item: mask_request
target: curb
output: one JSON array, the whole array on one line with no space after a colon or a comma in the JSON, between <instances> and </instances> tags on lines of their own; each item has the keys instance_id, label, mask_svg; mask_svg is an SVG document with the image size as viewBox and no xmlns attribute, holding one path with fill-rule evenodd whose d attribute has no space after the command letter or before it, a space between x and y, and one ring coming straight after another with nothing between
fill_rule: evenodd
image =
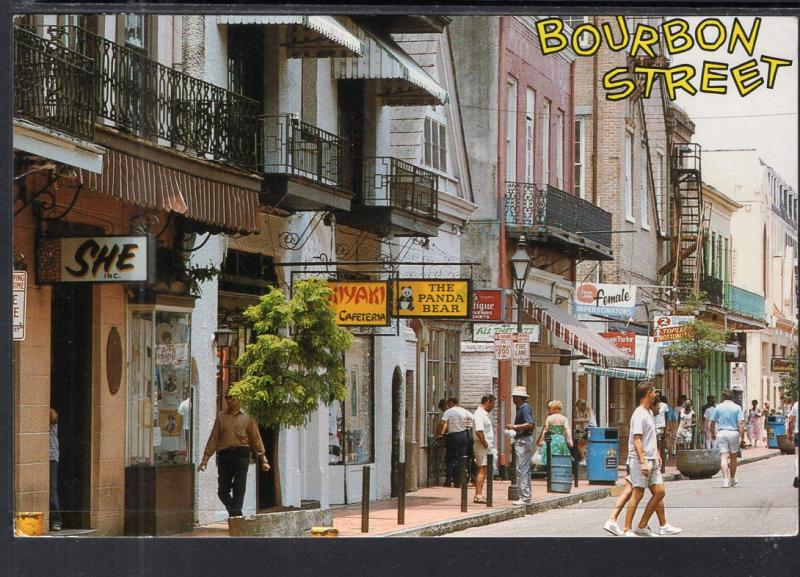
<instances>
[{"instance_id":1,"label":"curb","mask_svg":"<svg viewBox=\"0 0 800 577\"><path fill-rule=\"evenodd\" d=\"M599 500L609 496L616 485L561 497L552 498L525 506L519 506L487 512L482 512L463 517L436 522L412 528L376 535L377 538L408 537L435 537L464 530L470 528L484 526L551 510L570 506L584 502ZM743 465L764 460L782 455L781 451L777 450L775 452L739 460L738 464ZM665 482L688 480L679 473L662 475Z\"/></svg>"}]
</instances>

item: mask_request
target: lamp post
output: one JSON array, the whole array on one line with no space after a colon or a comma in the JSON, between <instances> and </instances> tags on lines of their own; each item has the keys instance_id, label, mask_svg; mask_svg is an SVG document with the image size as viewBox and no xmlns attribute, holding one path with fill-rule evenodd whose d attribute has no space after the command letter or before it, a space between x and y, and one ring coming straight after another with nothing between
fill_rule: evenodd
<instances>
[{"instance_id":1,"label":"lamp post","mask_svg":"<svg viewBox=\"0 0 800 577\"><path fill-rule=\"evenodd\" d=\"M230 368L227 357L229 353L229 348L233 345L233 340L237 333L226 326L220 326L215 333L215 342L217 349L218 371L217 375L218 401L219 407L222 408L221 402L225 392L225 370Z\"/></svg>"},{"instance_id":2,"label":"lamp post","mask_svg":"<svg viewBox=\"0 0 800 577\"><path fill-rule=\"evenodd\" d=\"M527 243L524 235L521 235L518 240L515 252L510 259L515 293L517 305L517 333L522 333L523 329L522 312L522 306L524 295L524 288L532 265L530 257L527 251ZM508 496L509 500L518 500L518 491L516 475L516 457L512 446L512 470L511 483L508 490ZM523 376L523 369L522 365L518 365L516 371L516 382L517 386L522 386Z\"/></svg>"}]
</instances>

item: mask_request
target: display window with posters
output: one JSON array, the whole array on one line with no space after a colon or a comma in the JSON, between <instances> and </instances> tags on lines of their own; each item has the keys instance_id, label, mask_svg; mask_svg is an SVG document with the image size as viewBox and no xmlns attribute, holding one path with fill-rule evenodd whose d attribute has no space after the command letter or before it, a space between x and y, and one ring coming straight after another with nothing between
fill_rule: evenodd
<instances>
[{"instance_id":1,"label":"display window with posters","mask_svg":"<svg viewBox=\"0 0 800 577\"><path fill-rule=\"evenodd\" d=\"M358 336L353 338L353 344L345 355L347 396L344 401L334 401L329 408L329 465L355 465L371 463L374 459L374 381L373 354L374 342L373 337Z\"/></svg>"}]
</instances>

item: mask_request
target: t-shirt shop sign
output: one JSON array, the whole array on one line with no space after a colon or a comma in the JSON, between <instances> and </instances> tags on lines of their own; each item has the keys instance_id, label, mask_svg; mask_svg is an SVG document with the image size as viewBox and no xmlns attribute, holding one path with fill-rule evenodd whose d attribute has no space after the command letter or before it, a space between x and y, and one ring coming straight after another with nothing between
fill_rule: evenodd
<instances>
[{"instance_id":1,"label":"t-shirt shop sign","mask_svg":"<svg viewBox=\"0 0 800 577\"><path fill-rule=\"evenodd\" d=\"M502 322L504 319L504 307L503 290L499 289L482 289L473 291L473 297L472 320L484 322Z\"/></svg>"},{"instance_id":2,"label":"t-shirt shop sign","mask_svg":"<svg viewBox=\"0 0 800 577\"><path fill-rule=\"evenodd\" d=\"M573 314L591 314L614 318L625 319L631 318L634 314L636 301L636 285L626 285L595 283L577 283L574 295Z\"/></svg>"}]
</instances>

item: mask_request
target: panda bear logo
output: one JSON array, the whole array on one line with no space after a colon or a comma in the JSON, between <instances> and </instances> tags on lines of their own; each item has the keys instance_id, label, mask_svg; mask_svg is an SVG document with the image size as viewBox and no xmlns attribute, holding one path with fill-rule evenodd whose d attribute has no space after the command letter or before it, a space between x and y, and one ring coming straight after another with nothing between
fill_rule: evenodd
<instances>
[{"instance_id":1,"label":"panda bear logo","mask_svg":"<svg viewBox=\"0 0 800 577\"><path fill-rule=\"evenodd\" d=\"M399 310L404 311L413 311L414 307L413 296L413 291L411 287L407 286L400 288L400 294L397 300L397 306Z\"/></svg>"}]
</instances>

